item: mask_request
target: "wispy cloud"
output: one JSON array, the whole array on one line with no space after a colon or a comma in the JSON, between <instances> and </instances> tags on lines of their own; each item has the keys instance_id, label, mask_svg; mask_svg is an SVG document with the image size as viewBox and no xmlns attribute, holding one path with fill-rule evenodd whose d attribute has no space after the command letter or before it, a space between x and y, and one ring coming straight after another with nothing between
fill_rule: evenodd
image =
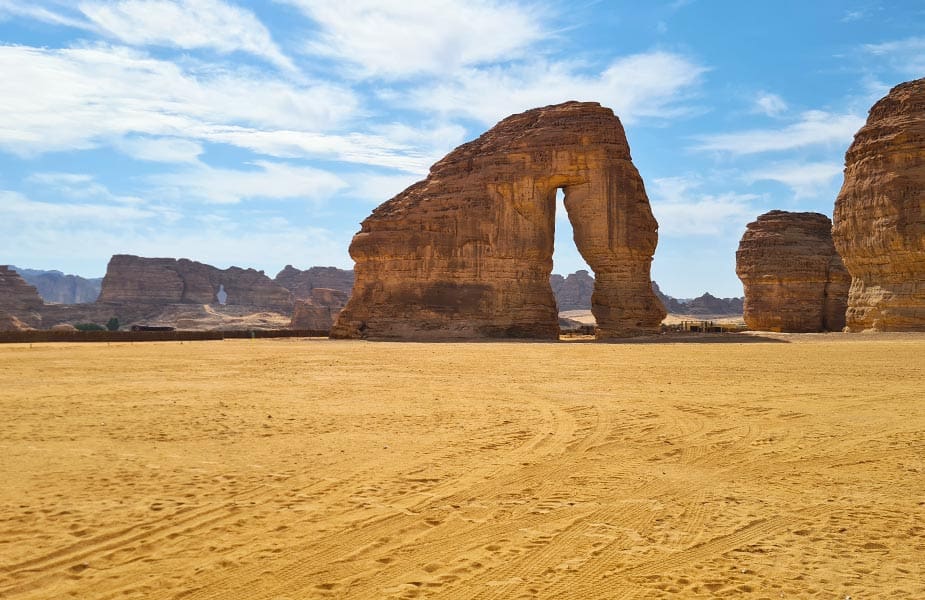
<instances>
[{"instance_id":1,"label":"wispy cloud","mask_svg":"<svg viewBox=\"0 0 925 600\"><path fill-rule=\"evenodd\" d=\"M789 107L783 98L776 94L765 92L760 92L754 100L754 111L758 113L773 117L776 117L784 113Z\"/></svg>"},{"instance_id":2,"label":"wispy cloud","mask_svg":"<svg viewBox=\"0 0 925 600\"><path fill-rule=\"evenodd\" d=\"M417 75L454 73L459 68L520 58L532 44L549 36L539 18L543 10L537 2L530 5L489 0L431 0L427 2L409 2L401 0L353 0L349 2L334 0L281 0L299 8L316 23L320 30L318 36L307 44L305 50L309 53L345 62L358 76L401 79Z\"/></svg>"},{"instance_id":3,"label":"wispy cloud","mask_svg":"<svg viewBox=\"0 0 925 600\"><path fill-rule=\"evenodd\" d=\"M595 100L612 108L626 123L649 117L663 118L681 115L689 109L683 104L706 69L681 55L659 51L628 56L616 60L600 73L588 75L582 65L577 63L538 61L464 71L451 81L444 81L417 87L405 96L405 101L422 110L429 107L445 114L463 116L491 124L510 114L522 111L526 108L573 100Z\"/></svg>"},{"instance_id":4,"label":"wispy cloud","mask_svg":"<svg viewBox=\"0 0 925 600\"><path fill-rule=\"evenodd\" d=\"M219 0L123 0L115 2L80 2L79 9L100 33L132 46L161 46L188 49L208 48L220 53L245 52L260 57L281 68L290 71L297 70L292 60L283 53L273 40L268 30L252 12Z\"/></svg>"},{"instance_id":5,"label":"wispy cloud","mask_svg":"<svg viewBox=\"0 0 925 600\"><path fill-rule=\"evenodd\" d=\"M925 76L925 35L876 44L865 44L863 48L865 52L883 59L896 71L914 77L920 77Z\"/></svg>"},{"instance_id":6,"label":"wispy cloud","mask_svg":"<svg viewBox=\"0 0 925 600\"><path fill-rule=\"evenodd\" d=\"M217 168L202 164L184 171L149 176L148 181L166 196L179 200L193 199L220 204L234 204L250 199L297 200L317 206L348 185L343 179L332 173L315 168L264 161L256 161L252 170Z\"/></svg>"},{"instance_id":7,"label":"wispy cloud","mask_svg":"<svg viewBox=\"0 0 925 600\"><path fill-rule=\"evenodd\" d=\"M775 181L783 184L792 189L797 199L814 196L828 189L832 184L842 173L842 164L830 162L811 162L809 163L793 163L775 164L751 171L744 176L744 180L748 183L759 181Z\"/></svg>"},{"instance_id":8,"label":"wispy cloud","mask_svg":"<svg viewBox=\"0 0 925 600\"><path fill-rule=\"evenodd\" d=\"M746 224L758 214L757 204L765 198L757 194L732 192L710 193L701 191L704 182L701 178L692 176L680 176L654 179L649 187L653 212L659 224L659 234L670 237L733 235L738 236Z\"/></svg>"},{"instance_id":9,"label":"wispy cloud","mask_svg":"<svg viewBox=\"0 0 925 600\"><path fill-rule=\"evenodd\" d=\"M254 127L263 130L287 129L318 132L335 128L354 115L358 102L353 92L330 83L296 84L252 73L213 69L201 72L187 70L177 64L124 48L107 46L53 50L15 46L0 46L0 72L4 72L4 85L0 87L0 106L4 106L4 121L0 126L0 149L26 156L52 151L92 148L107 140L131 134L184 138L222 126Z\"/></svg>"},{"instance_id":10,"label":"wispy cloud","mask_svg":"<svg viewBox=\"0 0 925 600\"><path fill-rule=\"evenodd\" d=\"M196 162L204 150L201 144L193 141L177 138L127 137L115 141L114 146L119 150L127 155L139 160L156 162L173 163Z\"/></svg>"},{"instance_id":11,"label":"wispy cloud","mask_svg":"<svg viewBox=\"0 0 925 600\"><path fill-rule=\"evenodd\" d=\"M808 111L800 114L800 120L785 127L777 129L757 129L705 136L694 146L694 150L727 152L739 155L791 150L811 146L827 144L838 144L847 148L855 133L864 123L864 118L854 114L834 114L823 111Z\"/></svg>"}]
</instances>

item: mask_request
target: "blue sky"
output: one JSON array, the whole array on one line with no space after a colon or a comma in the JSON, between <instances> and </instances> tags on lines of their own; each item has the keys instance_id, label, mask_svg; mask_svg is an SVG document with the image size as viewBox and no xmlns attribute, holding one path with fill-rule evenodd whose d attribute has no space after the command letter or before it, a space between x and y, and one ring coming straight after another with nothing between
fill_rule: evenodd
<instances>
[{"instance_id":1,"label":"blue sky","mask_svg":"<svg viewBox=\"0 0 925 600\"><path fill-rule=\"evenodd\" d=\"M359 224L374 207L426 175L429 164L510 114L565 100L599 101L620 115L661 230L652 275L667 293L686 298L708 291L721 296L742 295L734 270L734 252L747 221L772 208L830 213L841 182L844 153L872 103L899 82L925 76L925 2L805 1L746 2L693 0L666 2L435 0L427 2L352 0L281 0L258 2L215 0L0 0L0 262L100 277L112 253L191 258L219 266L255 267L273 275L286 264L353 266L346 249ZM565 273L584 268L560 210L554 271Z\"/></svg>"}]
</instances>

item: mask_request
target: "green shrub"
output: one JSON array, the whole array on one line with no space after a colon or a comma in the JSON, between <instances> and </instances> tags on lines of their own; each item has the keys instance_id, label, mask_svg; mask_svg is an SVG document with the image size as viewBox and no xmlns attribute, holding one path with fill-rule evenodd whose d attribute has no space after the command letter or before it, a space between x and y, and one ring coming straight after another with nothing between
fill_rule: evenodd
<instances>
[{"instance_id":1,"label":"green shrub","mask_svg":"<svg viewBox=\"0 0 925 600\"><path fill-rule=\"evenodd\" d=\"M107 330L112 331L118 331L120 327L120 323L118 317L111 317L107 322L105 326Z\"/></svg>"},{"instance_id":2,"label":"green shrub","mask_svg":"<svg viewBox=\"0 0 925 600\"><path fill-rule=\"evenodd\" d=\"M80 331L104 331L107 329L99 324L93 323L81 323L75 325L75 328Z\"/></svg>"}]
</instances>

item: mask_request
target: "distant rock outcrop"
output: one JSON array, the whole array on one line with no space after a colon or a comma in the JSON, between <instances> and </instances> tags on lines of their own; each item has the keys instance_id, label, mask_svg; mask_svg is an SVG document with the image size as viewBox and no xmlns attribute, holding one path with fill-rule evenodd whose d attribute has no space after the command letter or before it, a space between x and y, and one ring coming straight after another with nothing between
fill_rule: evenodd
<instances>
[{"instance_id":1,"label":"distant rock outcrop","mask_svg":"<svg viewBox=\"0 0 925 600\"><path fill-rule=\"evenodd\" d=\"M110 260L98 300L101 303L138 305L197 304L219 304L218 294L221 290L227 295L225 305L243 305L289 312L292 308L292 294L285 288L274 282L261 271L232 267L222 270L209 265L186 259L160 258L146 258L129 255L116 255Z\"/></svg>"},{"instance_id":2,"label":"distant rock outcrop","mask_svg":"<svg viewBox=\"0 0 925 600\"><path fill-rule=\"evenodd\" d=\"M757 330L796 332L840 331L845 326L845 309L850 278L833 244L831 232L831 221L824 215L817 213L798 213L775 210L762 215L754 222L748 224L736 254L736 271L745 288L744 319L749 328Z\"/></svg>"},{"instance_id":3,"label":"distant rock outcrop","mask_svg":"<svg viewBox=\"0 0 925 600\"><path fill-rule=\"evenodd\" d=\"M477 139L461 146L433 166L426 180L417 183L373 211L352 241L350 252L356 263L356 283L353 295L331 332L338 337L407 338L437 339L503 337L556 338L559 333L556 303L550 288L557 189L563 189L576 244L596 276L592 308L601 338L657 332L665 312L651 290L649 272L657 240L657 224L652 214L641 177L632 163L623 127L611 110L594 103L567 102L508 117Z\"/></svg>"},{"instance_id":4,"label":"distant rock outcrop","mask_svg":"<svg viewBox=\"0 0 925 600\"><path fill-rule=\"evenodd\" d=\"M833 233L836 246L853 278L848 301L847 326L848 331L878 330L883 331L925 331L925 78L897 85L871 108L866 124L861 128L847 152L844 182L835 204Z\"/></svg>"},{"instance_id":5,"label":"distant rock outcrop","mask_svg":"<svg viewBox=\"0 0 925 600\"><path fill-rule=\"evenodd\" d=\"M313 288L310 298L297 301L294 308L290 328L295 329L319 331L329 331L338 315L346 305L350 295L339 290L324 288Z\"/></svg>"},{"instance_id":6,"label":"distant rock outcrop","mask_svg":"<svg viewBox=\"0 0 925 600\"><path fill-rule=\"evenodd\" d=\"M333 267L312 267L306 270L299 270L289 264L274 277L274 282L291 291L295 300L302 300L312 298L312 291L317 288L337 290L348 295L352 292L354 281L354 274L352 270L346 270Z\"/></svg>"},{"instance_id":7,"label":"distant rock outcrop","mask_svg":"<svg viewBox=\"0 0 925 600\"><path fill-rule=\"evenodd\" d=\"M587 270L580 270L565 277L558 275L551 276L550 281L559 311L580 310L587 310L591 308L595 280Z\"/></svg>"},{"instance_id":8,"label":"distant rock outcrop","mask_svg":"<svg viewBox=\"0 0 925 600\"><path fill-rule=\"evenodd\" d=\"M13 267L28 284L33 285L46 303L69 304L77 304L94 302L99 295L102 282L102 278L93 278L89 279L74 275L68 275L56 270L41 270Z\"/></svg>"},{"instance_id":9,"label":"distant rock outcrop","mask_svg":"<svg viewBox=\"0 0 925 600\"><path fill-rule=\"evenodd\" d=\"M2 317L2 326L11 329L23 327L37 327L41 322L40 312L44 305L42 298L34 287L30 285L14 270L9 266L0 266L0 317Z\"/></svg>"}]
</instances>

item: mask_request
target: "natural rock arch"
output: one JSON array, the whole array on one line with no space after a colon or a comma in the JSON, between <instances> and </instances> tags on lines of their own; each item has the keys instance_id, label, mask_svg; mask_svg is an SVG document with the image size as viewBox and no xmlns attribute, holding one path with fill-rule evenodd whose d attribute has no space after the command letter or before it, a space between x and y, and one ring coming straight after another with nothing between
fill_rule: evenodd
<instances>
[{"instance_id":1,"label":"natural rock arch","mask_svg":"<svg viewBox=\"0 0 925 600\"><path fill-rule=\"evenodd\" d=\"M352 297L331 332L336 337L439 339L500 337L555 338L559 335L556 305L549 282L552 264L557 189L562 189L577 248L596 275L592 306L601 337L620 337L655 332L666 313L651 288L650 266L657 242L657 227L639 173L633 165L622 125L612 111L595 103L569 102L512 115L472 142L462 145L432 167L429 176L375 209L353 240L349 251L356 262L356 280Z\"/></svg>"}]
</instances>

